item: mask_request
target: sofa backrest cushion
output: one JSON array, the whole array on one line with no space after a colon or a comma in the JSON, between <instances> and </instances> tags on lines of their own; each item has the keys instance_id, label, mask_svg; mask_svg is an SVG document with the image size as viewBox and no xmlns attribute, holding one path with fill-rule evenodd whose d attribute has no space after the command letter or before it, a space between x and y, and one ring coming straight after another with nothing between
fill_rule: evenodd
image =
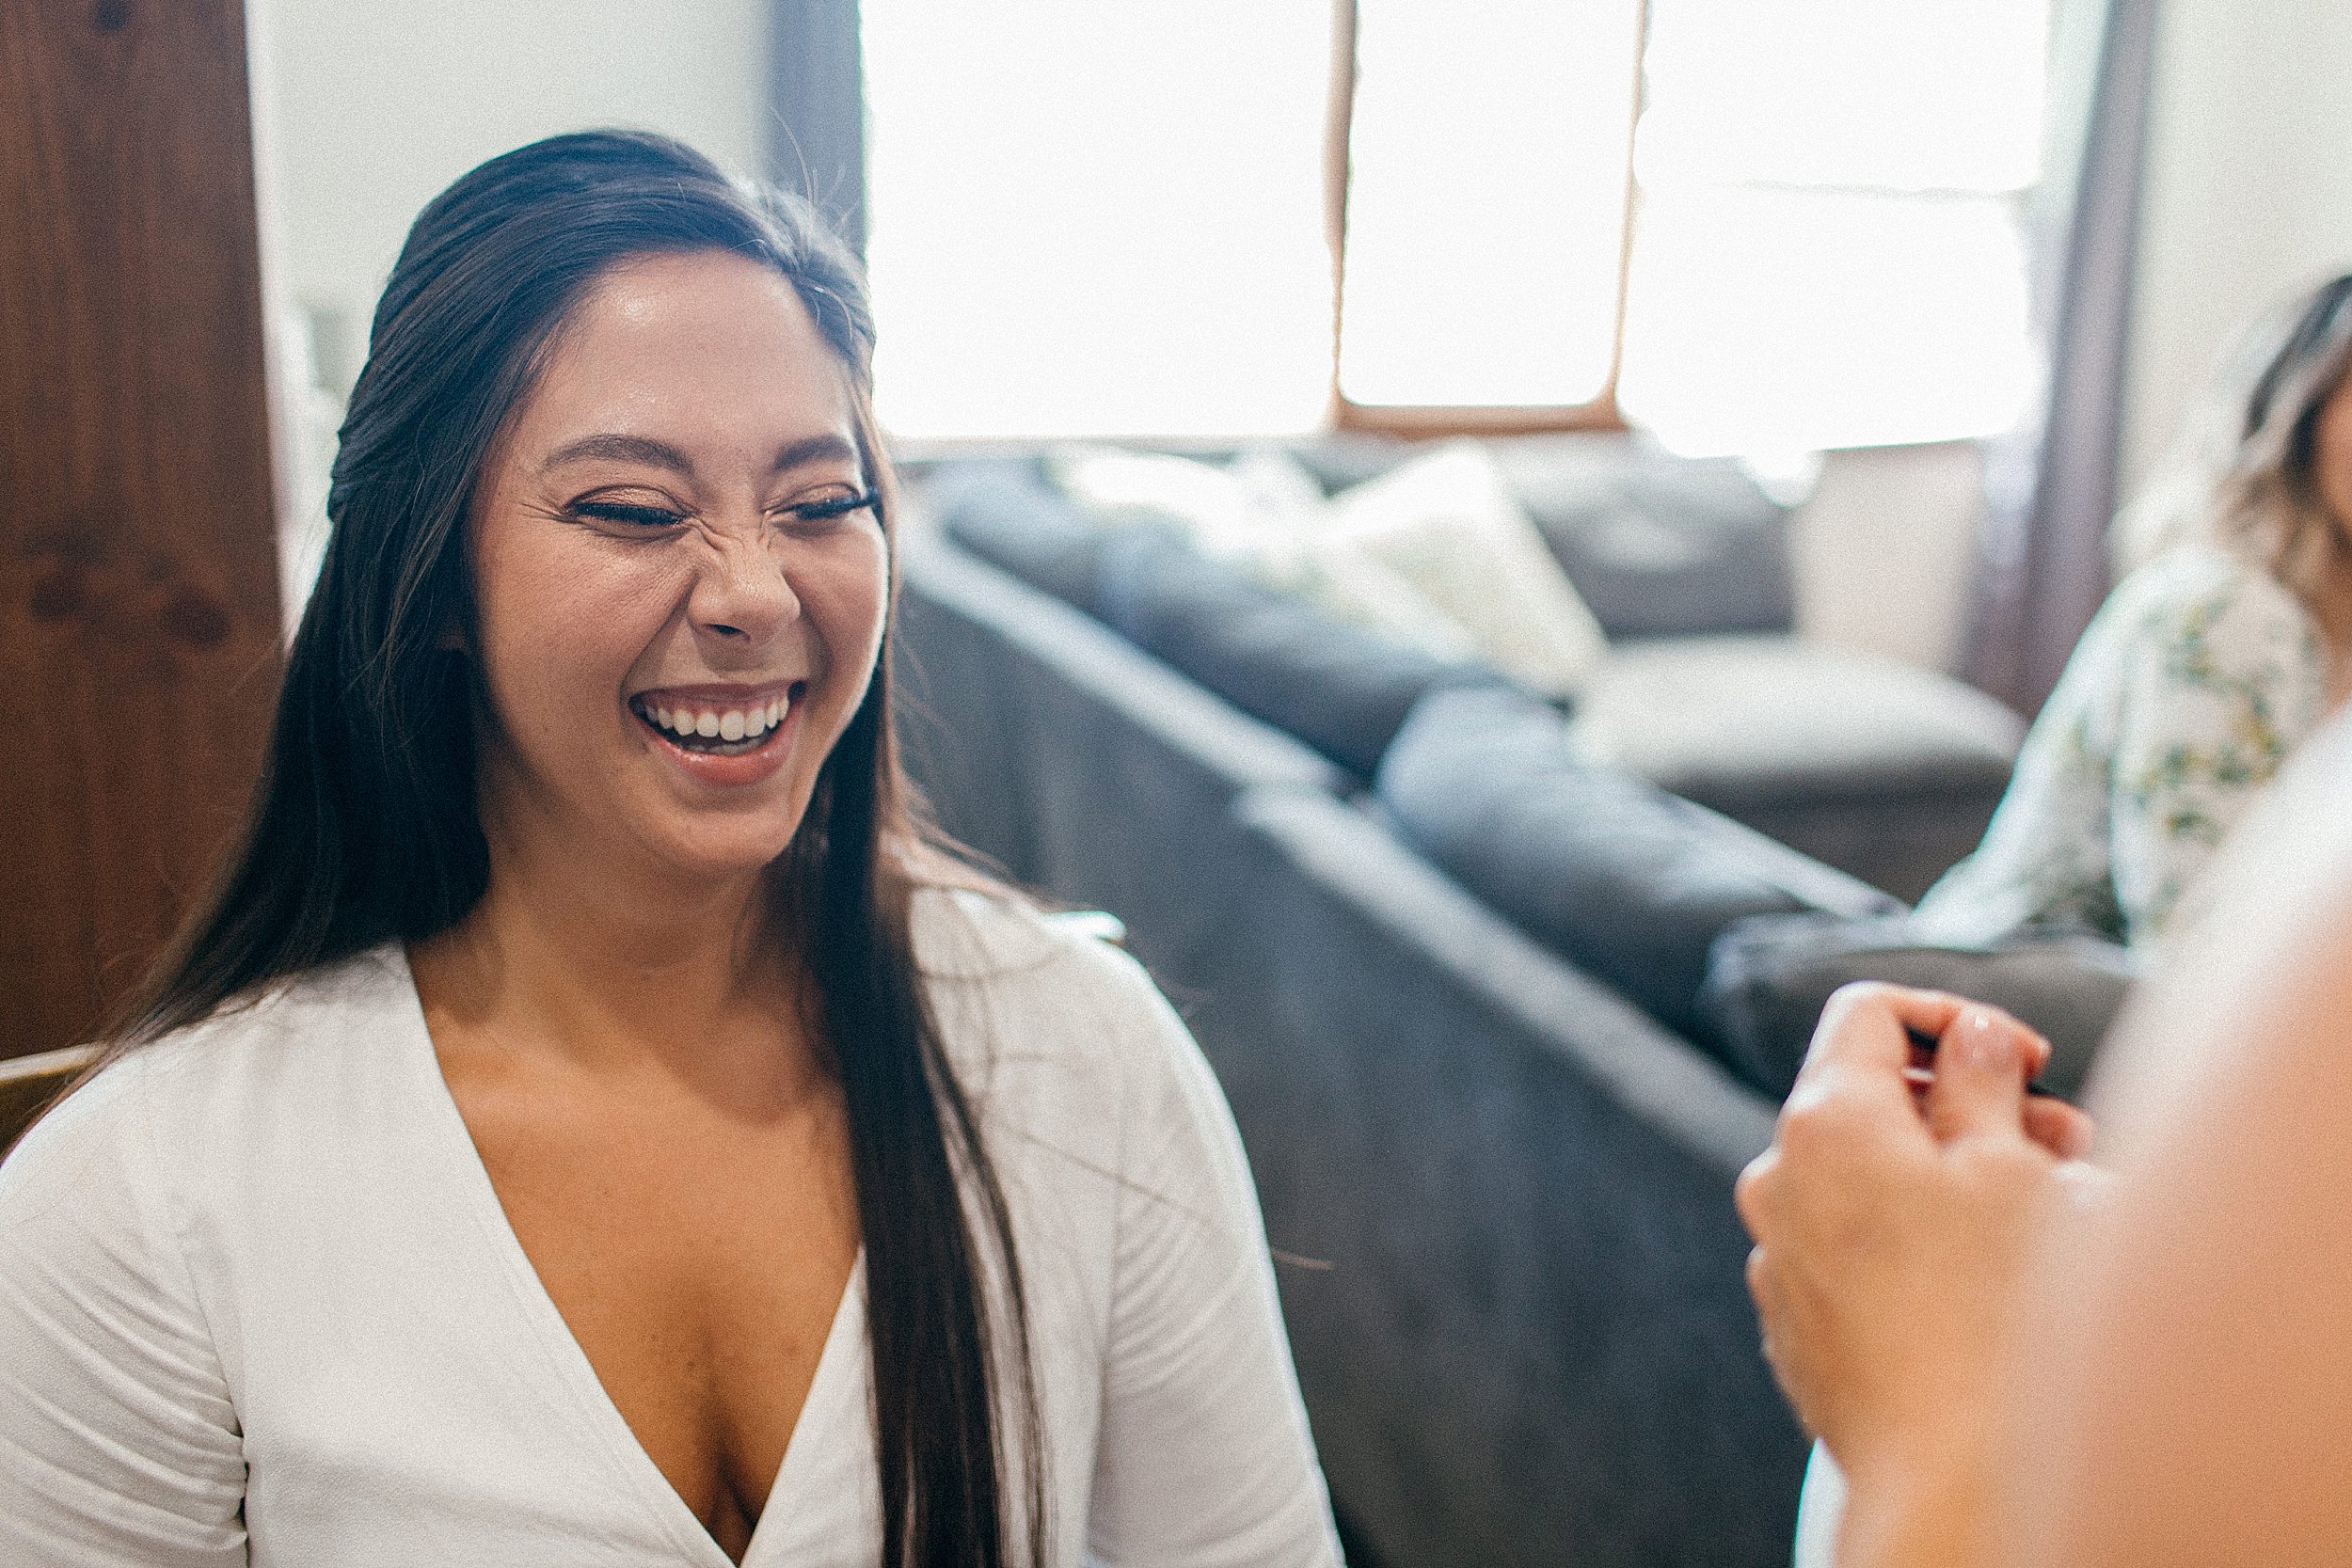
<instances>
[{"instance_id":1,"label":"sofa backrest cushion","mask_svg":"<svg viewBox=\"0 0 2352 1568\"><path fill-rule=\"evenodd\" d=\"M967 459L939 466L926 485L926 499L938 518L941 531L970 552L1076 609L1094 613L1100 556L1113 531L1045 480L1035 458Z\"/></svg>"},{"instance_id":2,"label":"sofa backrest cushion","mask_svg":"<svg viewBox=\"0 0 2352 1568\"><path fill-rule=\"evenodd\" d=\"M1600 627L1611 639L1789 631L1795 620L1788 512L1766 496L1735 462L1677 459L1628 436L1576 435L1495 439L1486 448ZM1089 611L1098 553L1115 531L1048 481L1035 454L1016 457L959 459L935 466L926 483L944 530L966 548L1049 594ZM1323 436L1297 445L1290 454L1327 487L1345 488L1385 473L1411 455L1411 449L1388 439Z\"/></svg>"},{"instance_id":3,"label":"sofa backrest cushion","mask_svg":"<svg viewBox=\"0 0 2352 1568\"><path fill-rule=\"evenodd\" d=\"M1148 860L1153 834L1189 833L1222 816L1234 796L1255 786L1333 792L1347 787L1346 774L1302 743L1239 710L1089 616L1052 598L943 538L914 536L902 545L902 588L891 641L899 684L895 717L906 762L945 830L1025 882L1052 888L1058 895L1129 912L1123 876L1148 873L1164 897L1184 890L1164 888L1166 862Z\"/></svg>"},{"instance_id":4,"label":"sofa backrest cushion","mask_svg":"<svg viewBox=\"0 0 2352 1568\"><path fill-rule=\"evenodd\" d=\"M1788 515L1732 459L1694 460L1673 456L1638 436L1572 434L1494 440L1489 446L1497 464L1610 639L1788 631L1794 626L1794 595Z\"/></svg>"},{"instance_id":5,"label":"sofa backrest cushion","mask_svg":"<svg viewBox=\"0 0 2352 1568\"><path fill-rule=\"evenodd\" d=\"M1180 540L1152 531L1126 531L1104 545L1098 578L1098 612L1114 629L1242 709L1288 733L1366 781L1409 711L1425 691L1452 683L1502 681L1484 666L1453 664L1338 621L1295 595L1263 585L1231 565L1209 559Z\"/></svg>"},{"instance_id":6,"label":"sofa backrest cushion","mask_svg":"<svg viewBox=\"0 0 2352 1568\"><path fill-rule=\"evenodd\" d=\"M1405 839L1531 935L1613 986L1677 1032L1708 1044L1697 1000L1711 944L1724 927L1743 916L1819 910L1856 918L1900 909L1888 895L1630 775L1582 759L1571 749L1561 716L1523 693L1493 689L1436 689L1417 705L1380 765L1375 790Z\"/></svg>"}]
</instances>

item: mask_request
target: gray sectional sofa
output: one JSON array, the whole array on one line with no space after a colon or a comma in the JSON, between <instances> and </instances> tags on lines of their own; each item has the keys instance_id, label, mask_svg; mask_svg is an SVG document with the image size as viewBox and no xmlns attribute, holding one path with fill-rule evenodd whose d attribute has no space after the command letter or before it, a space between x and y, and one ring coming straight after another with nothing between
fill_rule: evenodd
<instances>
[{"instance_id":1,"label":"gray sectional sofa","mask_svg":"<svg viewBox=\"0 0 2352 1568\"><path fill-rule=\"evenodd\" d=\"M1739 916L1805 911L1855 920L1899 909L1885 894L1568 747L1558 714L1476 667L1443 667L1294 613L1165 539L1104 536L1018 462L946 464L920 487L941 527L908 538L897 636L910 764L946 831L1056 900L1110 911L1192 1025L1232 1102L1262 1196L1304 1391L1344 1529L1380 1564L1747 1565L1787 1561L1804 1444L1760 1356L1730 1185L1769 1137L1776 1097L1729 1066L1694 1002L1713 933Z\"/></svg>"}]
</instances>

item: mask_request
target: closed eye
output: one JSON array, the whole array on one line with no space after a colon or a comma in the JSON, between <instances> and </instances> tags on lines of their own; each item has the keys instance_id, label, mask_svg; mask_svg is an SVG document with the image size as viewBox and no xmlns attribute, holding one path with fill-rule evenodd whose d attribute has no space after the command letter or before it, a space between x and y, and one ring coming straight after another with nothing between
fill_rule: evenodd
<instances>
[{"instance_id":1,"label":"closed eye","mask_svg":"<svg viewBox=\"0 0 2352 1568\"><path fill-rule=\"evenodd\" d=\"M794 504L784 509L785 515L799 523L815 524L837 519L858 511L875 507L879 500L878 492L870 490Z\"/></svg>"},{"instance_id":2,"label":"closed eye","mask_svg":"<svg viewBox=\"0 0 2352 1568\"><path fill-rule=\"evenodd\" d=\"M649 530L672 527L685 520L685 514L662 507L607 500L592 500L574 503L570 510L577 515L591 520Z\"/></svg>"}]
</instances>

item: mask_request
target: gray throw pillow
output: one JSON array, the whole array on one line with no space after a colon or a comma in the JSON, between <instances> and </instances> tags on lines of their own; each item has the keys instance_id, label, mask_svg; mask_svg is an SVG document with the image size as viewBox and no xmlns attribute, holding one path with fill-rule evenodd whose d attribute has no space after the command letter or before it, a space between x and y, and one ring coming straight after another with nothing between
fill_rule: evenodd
<instances>
[{"instance_id":1,"label":"gray throw pillow","mask_svg":"<svg viewBox=\"0 0 2352 1568\"><path fill-rule=\"evenodd\" d=\"M2026 933L1977 948L1939 947L1917 942L1903 915L1859 921L1801 914L1755 916L1729 925L1714 942L1698 1005L1709 1040L1726 1065L1759 1088L1784 1096L1793 1083L1826 1000L1839 986L1864 979L1947 991L2000 1006L2049 1038L2054 1053L2041 1079L2053 1090L2076 1098L2106 1034L2138 973L2127 950L2089 933L2064 930Z\"/></svg>"},{"instance_id":2,"label":"gray throw pillow","mask_svg":"<svg viewBox=\"0 0 2352 1568\"><path fill-rule=\"evenodd\" d=\"M1359 777L1368 780L1406 716L1424 694L1441 686L1500 684L1504 677L1484 665L1446 661L1335 619L1299 596L1265 586L1170 534L1139 528L1118 533L1102 552L1098 590L1100 618L1126 638L1241 709L1286 732Z\"/></svg>"},{"instance_id":3,"label":"gray throw pillow","mask_svg":"<svg viewBox=\"0 0 2352 1568\"><path fill-rule=\"evenodd\" d=\"M1493 454L1567 574L1613 641L1749 632L1787 633L1794 626L1794 597L1788 511L1772 500L1735 461L1677 458L1641 438L1574 434L1495 441Z\"/></svg>"}]
</instances>

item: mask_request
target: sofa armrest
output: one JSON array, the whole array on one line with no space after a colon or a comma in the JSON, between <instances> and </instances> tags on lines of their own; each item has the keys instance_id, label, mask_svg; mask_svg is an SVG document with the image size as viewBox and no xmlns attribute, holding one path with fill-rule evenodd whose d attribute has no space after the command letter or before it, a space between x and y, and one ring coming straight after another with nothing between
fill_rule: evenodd
<instances>
[{"instance_id":1,"label":"sofa armrest","mask_svg":"<svg viewBox=\"0 0 2352 1568\"><path fill-rule=\"evenodd\" d=\"M1194 1020L1248 1144L1274 1244L1320 1265L1284 1275L1282 1300L1336 1503L1384 1561L1629 1568L1669 1561L1777 1568L1786 1561L1805 1445L1764 1362L1742 1273L1748 1245L1730 1201L1734 1175L1770 1138L1774 1108L1628 1003L1525 938L1403 847L1371 813L1325 797L1269 789L1237 803L1254 871L1231 906L1230 929Z\"/></svg>"}]
</instances>

